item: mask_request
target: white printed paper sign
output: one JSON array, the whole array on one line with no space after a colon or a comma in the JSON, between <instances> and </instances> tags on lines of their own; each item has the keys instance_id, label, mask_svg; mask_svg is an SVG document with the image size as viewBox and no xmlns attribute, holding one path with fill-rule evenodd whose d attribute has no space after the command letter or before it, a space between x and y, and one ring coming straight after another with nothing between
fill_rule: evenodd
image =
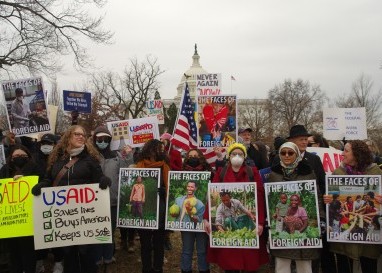
<instances>
[{"instance_id":1,"label":"white printed paper sign","mask_svg":"<svg viewBox=\"0 0 382 273\"><path fill-rule=\"evenodd\" d=\"M381 194L381 175L328 175L326 178L326 192L333 197L332 203L327 204L327 241L336 242L374 244L381 244L382 231L381 226L382 222L381 209L380 205L375 201L375 195Z\"/></svg>"},{"instance_id":2,"label":"white printed paper sign","mask_svg":"<svg viewBox=\"0 0 382 273\"><path fill-rule=\"evenodd\" d=\"M251 248L255 249L259 248L259 238L257 233L258 213L257 204L256 183L233 183L208 183L209 211L209 220L212 228L210 236L210 246L217 248Z\"/></svg>"},{"instance_id":3,"label":"white printed paper sign","mask_svg":"<svg viewBox=\"0 0 382 273\"><path fill-rule=\"evenodd\" d=\"M35 248L40 249L76 245L91 244L112 243L111 219L110 214L110 204L109 189L104 190L100 189L98 184L83 184L81 185L65 186L59 187L43 188L41 195L34 198L34 232Z\"/></svg>"},{"instance_id":4,"label":"white printed paper sign","mask_svg":"<svg viewBox=\"0 0 382 273\"><path fill-rule=\"evenodd\" d=\"M366 111L364 107L362 108L327 108L323 109L323 134L326 139L331 140L341 140L344 138L347 140L367 139L367 132L366 128L367 124L366 119Z\"/></svg>"},{"instance_id":5,"label":"white printed paper sign","mask_svg":"<svg viewBox=\"0 0 382 273\"><path fill-rule=\"evenodd\" d=\"M160 138L158 125L158 121L156 117L145 117L147 118L133 119L129 120L129 135L130 133L129 145L132 147L141 147L147 142L152 139L158 139Z\"/></svg>"},{"instance_id":6,"label":"white printed paper sign","mask_svg":"<svg viewBox=\"0 0 382 273\"><path fill-rule=\"evenodd\" d=\"M307 181L270 182L265 184L265 192L267 208L267 215L270 228L269 233L270 249L311 248L322 248L321 234L319 224L319 218L316 180L305 180Z\"/></svg>"}]
</instances>

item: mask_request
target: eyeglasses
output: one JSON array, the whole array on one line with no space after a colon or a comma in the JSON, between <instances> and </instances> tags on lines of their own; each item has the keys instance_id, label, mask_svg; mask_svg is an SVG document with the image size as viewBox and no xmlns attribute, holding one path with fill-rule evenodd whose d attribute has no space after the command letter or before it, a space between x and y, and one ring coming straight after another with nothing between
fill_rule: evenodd
<instances>
[{"instance_id":1,"label":"eyeglasses","mask_svg":"<svg viewBox=\"0 0 382 273\"><path fill-rule=\"evenodd\" d=\"M110 137L104 136L100 136L102 137L96 137L96 141L99 142L110 142Z\"/></svg>"},{"instance_id":2,"label":"eyeglasses","mask_svg":"<svg viewBox=\"0 0 382 273\"><path fill-rule=\"evenodd\" d=\"M293 156L295 153L296 152L290 151L281 151L280 154L282 156Z\"/></svg>"},{"instance_id":3,"label":"eyeglasses","mask_svg":"<svg viewBox=\"0 0 382 273\"><path fill-rule=\"evenodd\" d=\"M312 147L314 144L318 144L315 142L309 142L308 145L308 147Z\"/></svg>"},{"instance_id":4,"label":"eyeglasses","mask_svg":"<svg viewBox=\"0 0 382 273\"><path fill-rule=\"evenodd\" d=\"M233 152L229 155L232 156L234 156L232 157L237 156L244 157L244 154L242 153Z\"/></svg>"},{"instance_id":5,"label":"eyeglasses","mask_svg":"<svg viewBox=\"0 0 382 273\"><path fill-rule=\"evenodd\" d=\"M85 138L85 134L77 132L73 132L73 135L78 138L81 137Z\"/></svg>"}]
</instances>

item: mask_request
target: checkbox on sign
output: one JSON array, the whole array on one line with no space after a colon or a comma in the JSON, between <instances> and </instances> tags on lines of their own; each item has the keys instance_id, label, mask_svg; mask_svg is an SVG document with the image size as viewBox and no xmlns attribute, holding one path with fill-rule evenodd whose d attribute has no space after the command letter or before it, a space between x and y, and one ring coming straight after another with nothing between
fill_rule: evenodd
<instances>
[{"instance_id":1,"label":"checkbox on sign","mask_svg":"<svg viewBox=\"0 0 382 273\"><path fill-rule=\"evenodd\" d=\"M48 235L44 235L44 242L52 242L53 240L53 234L46 234Z\"/></svg>"},{"instance_id":2,"label":"checkbox on sign","mask_svg":"<svg viewBox=\"0 0 382 273\"><path fill-rule=\"evenodd\" d=\"M51 211L53 207L53 206L49 209L51 210L43 211L43 218L47 218L52 217L52 212Z\"/></svg>"},{"instance_id":3,"label":"checkbox on sign","mask_svg":"<svg viewBox=\"0 0 382 273\"><path fill-rule=\"evenodd\" d=\"M50 221L48 222L44 222L44 230L51 229L52 227L52 222Z\"/></svg>"}]
</instances>

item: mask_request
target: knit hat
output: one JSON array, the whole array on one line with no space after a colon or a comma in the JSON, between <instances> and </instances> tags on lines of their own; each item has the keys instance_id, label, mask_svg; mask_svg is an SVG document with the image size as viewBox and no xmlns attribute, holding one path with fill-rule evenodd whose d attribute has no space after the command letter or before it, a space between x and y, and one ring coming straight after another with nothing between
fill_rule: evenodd
<instances>
[{"instance_id":1,"label":"knit hat","mask_svg":"<svg viewBox=\"0 0 382 273\"><path fill-rule=\"evenodd\" d=\"M168 133L165 133L161 135L160 138L162 140L166 139L170 140L172 137L172 135Z\"/></svg>"},{"instance_id":2,"label":"knit hat","mask_svg":"<svg viewBox=\"0 0 382 273\"><path fill-rule=\"evenodd\" d=\"M243 151L244 155L244 157L247 157L247 150L245 146L243 144L239 143L238 144L237 142L232 144L228 147L227 152L227 157L229 157L232 151L236 149L241 149Z\"/></svg>"}]
</instances>

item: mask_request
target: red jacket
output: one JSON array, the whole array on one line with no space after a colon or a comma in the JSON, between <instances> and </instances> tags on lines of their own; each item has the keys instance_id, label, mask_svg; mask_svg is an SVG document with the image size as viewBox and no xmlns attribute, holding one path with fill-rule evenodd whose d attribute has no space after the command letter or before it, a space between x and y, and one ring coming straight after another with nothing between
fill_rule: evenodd
<instances>
[{"instance_id":1,"label":"red jacket","mask_svg":"<svg viewBox=\"0 0 382 273\"><path fill-rule=\"evenodd\" d=\"M255 271L262 265L268 263L268 254L266 250L266 240L268 239L261 235L260 240L260 249L246 249L224 248L208 248L207 258L210 263L215 263L224 270L236 270ZM233 169L229 166L223 180L220 180L220 173L223 168L219 168L214 176L212 183L215 182L256 182L257 188L257 192L258 218L259 224L264 226L265 216L265 209L264 188L258 171L256 167L252 167L255 181L251 181L246 173L246 167L242 166L237 174L234 173ZM209 219L209 211L207 207L203 219Z\"/></svg>"}]
</instances>

